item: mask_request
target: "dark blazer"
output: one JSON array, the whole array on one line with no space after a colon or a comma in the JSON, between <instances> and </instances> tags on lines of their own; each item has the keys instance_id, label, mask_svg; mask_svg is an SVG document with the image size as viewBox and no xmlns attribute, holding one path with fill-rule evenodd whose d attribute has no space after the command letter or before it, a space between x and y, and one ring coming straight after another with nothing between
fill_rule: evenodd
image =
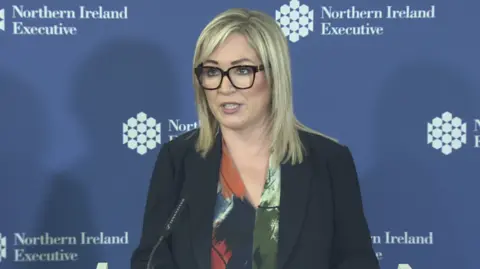
<instances>
[{"instance_id":1,"label":"dark blazer","mask_svg":"<svg viewBox=\"0 0 480 269\"><path fill-rule=\"evenodd\" d=\"M278 267L269 269L378 269L379 265L372 247L369 229L364 215L360 190L353 158L348 148L324 137L300 131L300 137L308 155L302 163L297 165L285 164L281 166L282 179L281 192L279 230ZM214 148L204 160L195 150L196 130L185 134L163 145L158 156L149 188L140 243L131 258L131 269L145 269L149 255L166 221L181 197L187 197L186 208L178 218L171 235L157 250L154 260L157 269L210 269L212 226L221 156L221 133L218 134Z\"/></svg>"}]
</instances>

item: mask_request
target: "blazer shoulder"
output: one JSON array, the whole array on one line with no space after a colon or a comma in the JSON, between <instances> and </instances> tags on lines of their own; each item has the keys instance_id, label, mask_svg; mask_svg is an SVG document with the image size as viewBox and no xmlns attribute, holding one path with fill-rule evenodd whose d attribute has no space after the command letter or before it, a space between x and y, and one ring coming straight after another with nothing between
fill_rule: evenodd
<instances>
[{"instance_id":1,"label":"blazer shoulder","mask_svg":"<svg viewBox=\"0 0 480 269\"><path fill-rule=\"evenodd\" d=\"M171 147L175 147L187 145L194 145L197 137L198 137L199 129L197 128L192 130L191 130L181 134L170 141L168 143Z\"/></svg>"},{"instance_id":2,"label":"blazer shoulder","mask_svg":"<svg viewBox=\"0 0 480 269\"><path fill-rule=\"evenodd\" d=\"M192 130L184 133L171 140L163 145L163 147L166 147L171 154L176 155L185 155L190 149L194 149L195 145L196 139L198 136L198 129L194 129Z\"/></svg>"},{"instance_id":3,"label":"blazer shoulder","mask_svg":"<svg viewBox=\"0 0 480 269\"><path fill-rule=\"evenodd\" d=\"M321 154L327 156L336 155L340 153L344 153L348 148L347 146L341 143L336 139L323 134L318 132L310 132L301 130L300 134L302 142L307 149L307 152L315 154Z\"/></svg>"}]
</instances>

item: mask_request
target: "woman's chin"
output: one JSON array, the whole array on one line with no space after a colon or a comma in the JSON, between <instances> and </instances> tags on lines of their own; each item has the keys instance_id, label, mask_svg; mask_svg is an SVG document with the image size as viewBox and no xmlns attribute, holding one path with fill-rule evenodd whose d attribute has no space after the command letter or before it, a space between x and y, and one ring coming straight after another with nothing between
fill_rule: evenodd
<instances>
[{"instance_id":1,"label":"woman's chin","mask_svg":"<svg viewBox=\"0 0 480 269\"><path fill-rule=\"evenodd\" d=\"M247 124L245 120L243 119L238 118L236 119L231 118L229 119L223 119L219 122L223 129L224 128L235 130L238 130L243 129L247 127Z\"/></svg>"}]
</instances>

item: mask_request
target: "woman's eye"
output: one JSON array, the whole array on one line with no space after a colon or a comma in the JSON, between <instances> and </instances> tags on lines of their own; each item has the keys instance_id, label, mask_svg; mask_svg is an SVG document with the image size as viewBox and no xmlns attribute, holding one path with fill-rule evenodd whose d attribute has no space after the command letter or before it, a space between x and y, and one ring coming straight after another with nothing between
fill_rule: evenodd
<instances>
[{"instance_id":1,"label":"woman's eye","mask_svg":"<svg viewBox=\"0 0 480 269\"><path fill-rule=\"evenodd\" d=\"M219 74L219 71L217 69L213 68L207 68L205 72L208 76L215 76Z\"/></svg>"},{"instance_id":2,"label":"woman's eye","mask_svg":"<svg viewBox=\"0 0 480 269\"><path fill-rule=\"evenodd\" d=\"M247 75L251 73L251 68L247 67L240 67L236 69L238 70L237 71L236 73Z\"/></svg>"}]
</instances>

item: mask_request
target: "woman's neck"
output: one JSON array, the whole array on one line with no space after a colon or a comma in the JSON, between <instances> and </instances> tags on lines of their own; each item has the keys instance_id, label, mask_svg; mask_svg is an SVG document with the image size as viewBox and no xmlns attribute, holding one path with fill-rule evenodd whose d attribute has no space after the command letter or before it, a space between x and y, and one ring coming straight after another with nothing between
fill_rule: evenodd
<instances>
[{"instance_id":1,"label":"woman's neck","mask_svg":"<svg viewBox=\"0 0 480 269\"><path fill-rule=\"evenodd\" d=\"M254 156L269 154L271 144L271 140L266 128L250 128L242 130L234 130L226 128L221 127L222 137L230 151L238 152L239 151L249 155L256 155Z\"/></svg>"}]
</instances>

